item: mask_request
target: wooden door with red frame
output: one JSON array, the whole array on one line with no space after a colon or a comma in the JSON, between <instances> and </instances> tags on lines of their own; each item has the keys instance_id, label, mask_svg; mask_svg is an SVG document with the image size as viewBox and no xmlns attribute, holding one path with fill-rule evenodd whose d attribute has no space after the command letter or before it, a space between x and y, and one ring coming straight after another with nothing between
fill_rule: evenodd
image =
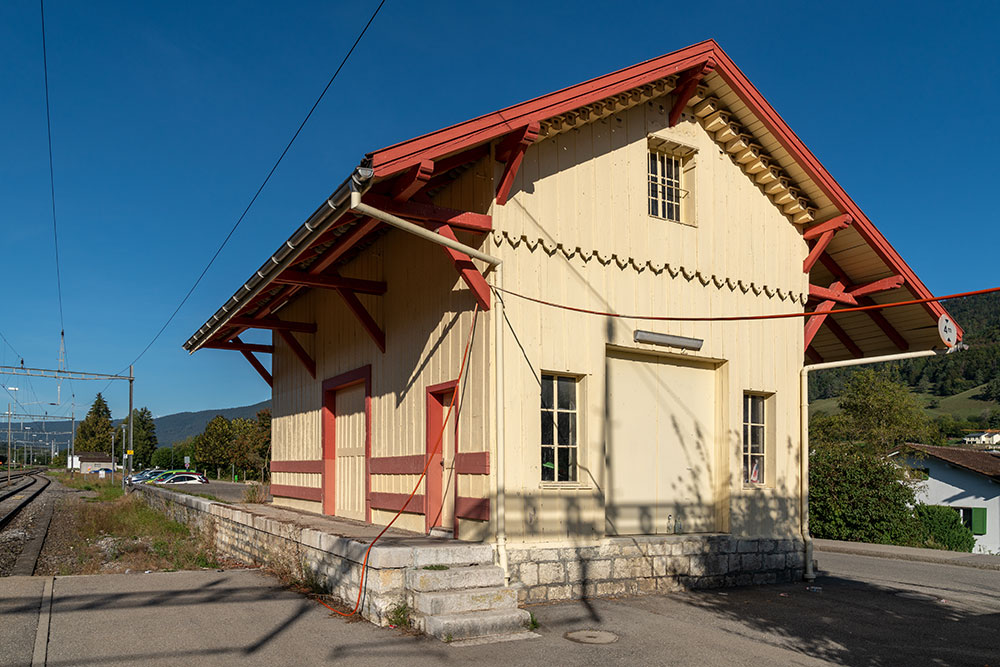
<instances>
[{"instance_id":1,"label":"wooden door with red frame","mask_svg":"<svg viewBox=\"0 0 1000 667\"><path fill-rule=\"evenodd\" d=\"M455 500L457 496L457 482L455 468L455 457L458 439L458 414L457 381L427 387L427 407L426 454L431 460L427 470L425 485L425 506L426 528L428 532L435 528L441 528L454 535L456 521L455 512ZM455 404L449 416L449 407L454 399Z\"/></svg>"},{"instance_id":2,"label":"wooden door with red frame","mask_svg":"<svg viewBox=\"0 0 1000 667\"><path fill-rule=\"evenodd\" d=\"M370 446L371 382L370 367L366 366L324 381L323 386L322 443L322 459L323 465L322 484L323 514L342 516L364 521L370 520Z\"/></svg>"}]
</instances>

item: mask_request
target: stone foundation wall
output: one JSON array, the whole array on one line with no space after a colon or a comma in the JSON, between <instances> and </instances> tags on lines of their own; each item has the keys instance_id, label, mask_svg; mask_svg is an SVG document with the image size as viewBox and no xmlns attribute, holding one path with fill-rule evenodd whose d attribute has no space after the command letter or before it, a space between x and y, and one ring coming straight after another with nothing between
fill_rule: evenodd
<instances>
[{"instance_id":1,"label":"stone foundation wall","mask_svg":"<svg viewBox=\"0 0 1000 667\"><path fill-rule=\"evenodd\" d=\"M520 583L519 598L522 602L577 599L588 597L622 596L700 588L779 583L802 579L804 564L803 546L801 539L745 539L722 535L671 535L605 539L599 546L530 548L507 547L511 584Z\"/></svg>"},{"instance_id":2,"label":"stone foundation wall","mask_svg":"<svg viewBox=\"0 0 1000 667\"><path fill-rule=\"evenodd\" d=\"M356 600L366 544L297 526L209 500L154 487L139 485L134 490L150 506L163 512L171 518L201 531L212 540L220 556L231 558L249 565L266 566L278 574L327 591L353 609ZM404 571L413 565L400 555L374 548L370 557L367 583L359 614L368 620L379 625L387 624L386 616L391 608L405 601Z\"/></svg>"}]
</instances>

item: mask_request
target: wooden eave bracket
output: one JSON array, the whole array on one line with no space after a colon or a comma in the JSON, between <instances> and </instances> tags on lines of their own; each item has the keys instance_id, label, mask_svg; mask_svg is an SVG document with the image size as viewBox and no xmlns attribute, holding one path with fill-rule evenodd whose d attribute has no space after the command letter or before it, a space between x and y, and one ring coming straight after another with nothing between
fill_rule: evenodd
<instances>
[{"instance_id":1,"label":"wooden eave bracket","mask_svg":"<svg viewBox=\"0 0 1000 667\"><path fill-rule=\"evenodd\" d=\"M277 332L314 379L316 376L316 363L310 356L302 346L292 332L280 328Z\"/></svg>"},{"instance_id":2,"label":"wooden eave bracket","mask_svg":"<svg viewBox=\"0 0 1000 667\"><path fill-rule=\"evenodd\" d=\"M238 336L233 339L233 343L240 346L239 350L244 357L265 381L269 386L273 388L273 376L263 365L250 350L246 349L247 344L243 343ZM271 349L273 352L273 345Z\"/></svg>"},{"instance_id":3,"label":"wooden eave bracket","mask_svg":"<svg viewBox=\"0 0 1000 667\"><path fill-rule=\"evenodd\" d=\"M386 339L385 334L381 328L362 303L354 292L343 288L337 288L337 292L342 298L347 306L358 319L362 326L382 353L386 351Z\"/></svg>"},{"instance_id":4,"label":"wooden eave bracket","mask_svg":"<svg viewBox=\"0 0 1000 667\"><path fill-rule=\"evenodd\" d=\"M485 310L490 310L490 291L489 286L484 277L468 255L442 245L442 249L450 259L463 280L473 293L481 308ZM438 227L437 232L448 239L457 240L454 232L450 226L445 224Z\"/></svg>"},{"instance_id":5,"label":"wooden eave bracket","mask_svg":"<svg viewBox=\"0 0 1000 667\"><path fill-rule=\"evenodd\" d=\"M397 178L392 191L392 199L398 201L404 201L408 200L426 185L435 171L434 161L424 160L412 167Z\"/></svg>"},{"instance_id":6,"label":"wooden eave bracket","mask_svg":"<svg viewBox=\"0 0 1000 667\"><path fill-rule=\"evenodd\" d=\"M803 234L803 238L807 241L816 240L803 263L803 273L809 273L816 263L826 250L836 233L850 225L854 221L850 215L845 214L836 217L807 229Z\"/></svg>"},{"instance_id":7,"label":"wooden eave bracket","mask_svg":"<svg viewBox=\"0 0 1000 667\"><path fill-rule=\"evenodd\" d=\"M383 281L378 281L344 277L336 273L313 274L306 272L290 270L286 270L274 279L275 283L322 289L332 289L343 288L358 293L381 295L387 291L387 284Z\"/></svg>"},{"instance_id":8,"label":"wooden eave bracket","mask_svg":"<svg viewBox=\"0 0 1000 667\"><path fill-rule=\"evenodd\" d=\"M303 333L316 333L318 326L314 323L298 322L282 320L270 317L257 318L243 317L234 317L229 322L229 324L243 328L254 328L272 330L281 330L298 332Z\"/></svg>"},{"instance_id":9,"label":"wooden eave bracket","mask_svg":"<svg viewBox=\"0 0 1000 667\"><path fill-rule=\"evenodd\" d=\"M668 116L668 127L674 127L690 101L702 79L714 70L715 62L710 59L704 63L686 70L678 79L674 90L675 100Z\"/></svg>"},{"instance_id":10,"label":"wooden eave bracket","mask_svg":"<svg viewBox=\"0 0 1000 667\"><path fill-rule=\"evenodd\" d=\"M510 134L498 144L496 152L497 160L505 163L505 168L496 191L496 205L503 205L507 202L513 182L527 149L537 138L540 132L540 123L534 122Z\"/></svg>"},{"instance_id":11,"label":"wooden eave bracket","mask_svg":"<svg viewBox=\"0 0 1000 667\"><path fill-rule=\"evenodd\" d=\"M876 310L863 311L886 335L897 347L901 351L909 351L909 344L905 339L886 318L884 314ZM849 277L842 267L828 254L823 254L819 259L826 269L833 274L835 278L846 286L849 290L854 288ZM855 294L855 298L861 306L873 305L877 303L869 296Z\"/></svg>"},{"instance_id":12,"label":"wooden eave bracket","mask_svg":"<svg viewBox=\"0 0 1000 667\"><path fill-rule=\"evenodd\" d=\"M376 208L405 219L420 222L427 222L447 224L454 228L470 231L486 233L492 231L492 217L487 214L481 214L457 210L421 202L398 202L389 198L369 193L365 195L363 201Z\"/></svg>"}]
</instances>

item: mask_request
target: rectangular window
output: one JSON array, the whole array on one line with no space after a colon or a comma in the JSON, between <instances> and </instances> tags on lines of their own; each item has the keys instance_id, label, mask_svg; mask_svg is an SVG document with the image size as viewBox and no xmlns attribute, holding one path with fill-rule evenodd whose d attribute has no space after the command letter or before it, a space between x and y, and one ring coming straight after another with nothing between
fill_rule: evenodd
<instances>
[{"instance_id":1,"label":"rectangular window","mask_svg":"<svg viewBox=\"0 0 1000 667\"><path fill-rule=\"evenodd\" d=\"M550 374L543 374L541 384L541 481L546 482L577 482L578 440L578 379L574 377Z\"/></svg>"},{"instance_id":2,"label":"rectangular window","mask_svg":"<svg viewBox=\"0 0 1000 667\"><path fill-rule=\"evenodd\" d=\"M685 192L681 187L682 161L680 157L667 153L650 149L649 154L648 183L649 193L649 215L674 222L681 222L681 200Z\"/></svg>"},{"instance_id":3,"label":"rectangular window","mask_svg":"<svg viewBox=\"0 0 1000 667\"><path fill-rule=\"evenodd\" d=\"M756 394L744 393L743 423L743 481L746 486L763 486L765 482L765 440L766 434L765 411L765 396Z\"/></svg>"}]
</instances>

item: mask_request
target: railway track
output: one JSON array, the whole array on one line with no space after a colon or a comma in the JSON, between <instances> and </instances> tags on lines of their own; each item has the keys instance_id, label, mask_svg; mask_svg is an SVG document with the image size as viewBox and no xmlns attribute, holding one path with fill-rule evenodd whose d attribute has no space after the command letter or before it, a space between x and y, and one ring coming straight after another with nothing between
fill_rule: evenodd
<instances>
[{"instance_id":1,"label":"railway track","mask_svg":"<svg viewBox=\"0 0 1000 667\"><path fill-rule=\"evenodd\" d=\"M32 474L27 476L20 486L14 489L4 491L0 496L0 529L4 528L16 517L19 512L36 498L50 484L50 480Z\"/></svg>"}]
</instances>

